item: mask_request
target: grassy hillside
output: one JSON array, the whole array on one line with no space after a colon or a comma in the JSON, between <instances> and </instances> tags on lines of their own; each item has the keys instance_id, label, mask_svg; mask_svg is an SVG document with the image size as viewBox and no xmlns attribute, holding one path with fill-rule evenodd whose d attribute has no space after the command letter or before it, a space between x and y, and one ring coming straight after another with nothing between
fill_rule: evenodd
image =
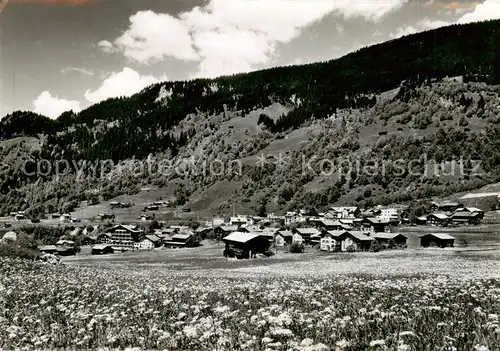
<instances>
[{"instance_id":1,"label":"grassy hillside","mask_svg":"<svg viewBox=\"0 0 500 351\"><path fill-rule=\"evenodd\" d=\"M300 66L283 67L210 80L158 83L129 98L108 99L77 114L70 111L53 120L28 112L18 111L3 118L0 123L0 137L5 140L17 137L37 137L41 148L1 148L2 158L16 157L31 160L25 173L16 163L4 164L0 176L0 213L26 208L34 214L55 210L66 211L74 209L82 200L105 201L120 195L136 193L142 185L171 186L181 206L185 200L197 209L221 212L237 206L242 210L259 212L281 210L307 204L320 208L333 203L385 203L407 201L477 188L498 179L498 171L494 168L500 162L498 121L500 69L500 20L481 23L452 26L409 36L363 49L336 60ZM393 165L383 172L369 175L355 171L323 175L304 173L300 161L317 157L312 166L317 168L323 158L336 167L347 160L364 165L388 161L417 159L424 154L440 162L466 157L468 172L459 175L422 177L425 167L424 161L416 163L418 175L396 171ZM236 161L242 164L242 169L225 168L223 172L200 172L201 166L218 162L226 166ZM160 172L159 165L168 161L174 165L191 164L191 170L184 172ZM35 163L43 159L52 161L52 169L30 175ZM472 174L470 160L482 160L480 174ZM267 161L263 168L256 165L258 155L263 155ZM137 160L147 160L152 167L137 168ZM55 164L66 173L62 176L54 176ZM443 79L447 77L463 77L458 80ZM99 160L109 160L104 167ZM286 164L276 163L285 157Z\"/></svg>"}]
</instances>

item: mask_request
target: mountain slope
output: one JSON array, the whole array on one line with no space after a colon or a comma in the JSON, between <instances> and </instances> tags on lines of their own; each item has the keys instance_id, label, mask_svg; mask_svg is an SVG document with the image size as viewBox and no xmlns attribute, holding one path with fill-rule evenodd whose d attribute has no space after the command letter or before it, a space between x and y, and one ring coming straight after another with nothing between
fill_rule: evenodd
<instances>
[{"instance_id":1,"label":"mountain slope","mask_svg":"<svg viewBox=\"0 0 500 351\"><path fill-rule=\"evenodd\" d=\"M171 183L184 184L171 196L190 200L195 208L221 212L233 206L257 212L276 210L307 204L320 207L337 202L405 201L447 192L477 187L497 178L496 164L500 161L497 118L500 75L500 20L481 23L451 26L413 35L363 49L336 60L300 66L282 67L217 79L158 83L129 98L108 99L79 113L66 112L54 121L39 115L19 111L5 117L0 124L0 136L4 139L26 136L40 136L41 150L22 151L24 156L35 162L43 159L52 161L52 172L29 175L8 163L0 177L0 210L4 213L26 207L34 213L55 210L71 210L82 200L102 201L126 193L133 193L146 184L161 186ZM349 160L363 163L402 159L409 161L425 153L441 161L456 159L469 153L483 161L481 176L466 174L448 177L421 177L404 172L396 176L394 170L369 176L356 173L319 175L303 172L302 158L327 159L329 165ZM165 163L191 165L191 170L162 172ZM224 164L224 172L199 172L204 165ZM148 160L150 167L134 168L131 159ZM55 164L65 165L66 174L57 178L54 174ZM260 153L269 161L262 168L255 164ZM226 188L236 190L215 201L214 197ZM20 150L1 150L7 156ZM274 164L289 157L293 162ZM462 76L458 81L443 78L448 77ZM231 164L243 166L236 170Z\"/></svg>"}]
</instances>

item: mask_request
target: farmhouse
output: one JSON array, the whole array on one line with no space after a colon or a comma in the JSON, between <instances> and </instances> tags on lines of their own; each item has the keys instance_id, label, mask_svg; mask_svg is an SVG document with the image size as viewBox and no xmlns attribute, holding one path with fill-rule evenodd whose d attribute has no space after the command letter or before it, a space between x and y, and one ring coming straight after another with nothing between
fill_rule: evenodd
<instances>
[{"instance_id":1,"label":"farmhouse","mask_svg":"<svg viewBox=\"0 0 500 351\"><path fill-rule=\"evenodd\" d=\"M111 245L103 244L96 244L98 245L94 245L91 250L91 254L94 255L110 254L114 253L114 251Z\"/></svg>"},{"instance_id":2,"label":"farmhouse","mask_svg":"<svg viewBox=\"0 0 500 351\"><path fill-rule=\"evenodd\" d=\"M366 232L378 233L381 232L389 232L390 230L390 222L386 220L377 218L365 218L360 223L361 227L361 231Z\"/></svg>"},{"instance_id":3,"label":"farmhouse","mask_svg":"<svg viewBox=\"0 0 500 351\"><path fill-rule=\"evenodd\" d=\"M339 221L338 220L324 219L320 219L315 221L315 222L319 228L329 231L330 230L340 230L345 229L343 224Z\"/></svg>"},{"instance_id":4,"label":"farmhouse","mask_svg":"<svg viewBox=\"0 0 500 351\"><path fill-rule=\"evenodd\" d=\"M392 246L407 247L407 238L405 235L398 233L376 233L371 236L376 240L376 241L385 246L392 247Z\"/></svg>"},{"instance_id":5,"label":"farmhouse","mask_svg":"<svg viewBox=\"0 0 500 351\"><path fill-rule=\"evenodd\" d=\"M291 231L294 233L300 234L304 242L308 242L310 241L312 236L314 235L318 235L321 233L318 229L310 227L308 228L296 228Z\"/></svg>"},{"instance_id":6,"label":"farmhouse","mask_svg":"<svg viewBox=\"0 0 500 351\"><path fill-rule=\"evenodd\" d=\"M481 213L477 212L455 212L450 218L452 223L458 225L462 224L469 225L476 225L480 224L483 215Z\"/></svg>"},{"instance_id":7,"label":"farmhouse","mask_svg":"<svg viewBox=\"0 0 500 351\"><path fill-rule=\"evenodd\" d=\"M352 219L360 217L361 213L359 207L355 206L345 206L343 207L332 207L327 210L324 215L326 219L327 218L348 219Z\"/></svg>"},{"instance_id":8,"label":"farmhouse","mask_svg":"<svg viewBox=\"0 0 500 351\"><path fill-rule=\"evenodd\" d=\"M463 207L458 209L457 209L454 214L471 213L476 213L480 216L479 217L481 221L484 217L484 211L476 207Z\"/></svg>"},{"instance_id":9,"label":"farmhouse","mask_svg":"<svg viewBox=\"0 0 500 351\"><path fill-rule=\"evenodd\" d=\"M290 245L292 242L293 236L292 232L284 230L279 230L275 237L275 245L278 247L283 247L286 245Z\"/></svg>"},{"instance_id":10,"label":"farmhouse","mask_svg":"<svg viewBox=\"0 0 500 351\"><path fill-rule=\"evenodd\" d=\"M446 214L442 213L432 213L426 217L426 223L427 225L440 226L446 226L450 221L450 219Z\"/></svg>"},{"instance_id":11,"label":"farmhouse","mask_svg":"<svg viewBox=\"0 0 500 351\"><path fill-rule=\"evenodd\" d=\"M336 230L338 231L332 231L326 232L323 236L320 241L320 250L330 252L339 250L337 245L339 241L338 242L339 237L346 231L340 230Z\"/></svg>"},{"instance_id":12,"label":"farmhouse","mask_svg":"<svg viewBox=\"0 0 500 351\"><path fill-rule=\"evenodd\" d=\"M420 242L422 247L438 247L442 248L449 247L453 247L455 238L452 236L448 234L444 233L427 233L429 234L424 234L420 236Z\"/></svg>"},{"instance_id":13,"label":"farmhouse","mask_svg":"<svg viewBox=\"0 0 500 351\"><path fill-rule=\"evenodd\" d=\"M240 226L248 224L252 224L252 220L246 216L233 216L235 217L230 217L230 225L235 226Z\"/></svg>"},{"instance_id":14,"label":"farmhouse","mask_svg":"<svg viewBox=\"0 0 500 351\"><path fill-rule=\"evenodd\" d=\"M340 247L340 251L365 251L369 250L372 243L375 239L367 235L363 232L359 231L346 231L337 237L337 241Z\"/></svg>"},{"instance_id":15,"label":"farmhouse","mask_svg":"<svg viewBox=\"0 0 500 351\"><path fill-rule=\"evenodd\" d=\"M451 202L445 201L447 202L433 202L431 203L431 207L433 211L448 212L452 212L456 210L461 207L465 207L461 204L456 202Z\"/></svg>"},{"instance_id":16,"label":"farmhouse","mask_svg":"<svg viewBox=\"0 0 500 351\"><path fill-rule=\"evenodd\" d=\"M242 232L233 232L227 236L222 239L226 245L224 252L224 256L227 257L236 256L242 258L246 258L253 257L257 253L264 253L269 249L270 245L269 241L265 238L257 234L248 233Z\"/></svg>"},{"instance_id":17,"label":"farmhouse","mask_svg":"<svg viewBox=\"0 0 500 351\"><path fill-rule=\"evenodd\" d=\"M140 241L141 242L135 243L135 247L140 250L150 250L161 246L162 242L161 238L155 235L147 235Z\"/></svg>"},{"instance_id":18,"label":"farmhouse","mask_svg":"<svg viewBox=\"0 0 500 351\"><path fill-rule=\"evenodd\" d=\"M199 246L199 242L195 235L194 235L190 233L184 234L179 234L179 233L172 236L170 241L165 241L164 244L165 247L175 248L190 247L194 247Z\"/></svg>"},{"instance_id":19,"label":"farmhouse","mask_svg":"<svg viewBox=\"0 0 500 351\"><path fill-rule=\"evenodd\" d=\"M106 233L102 233L98 235L97 235L96 239L96 243L111 243L111 234Z\"/></svg>"}]
</instances>

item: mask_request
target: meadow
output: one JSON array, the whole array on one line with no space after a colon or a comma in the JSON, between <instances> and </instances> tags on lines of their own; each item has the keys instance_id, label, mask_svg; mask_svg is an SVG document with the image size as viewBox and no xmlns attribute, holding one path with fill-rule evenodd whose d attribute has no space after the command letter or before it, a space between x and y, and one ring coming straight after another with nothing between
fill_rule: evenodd
<instances>
[{"instance_id":1,"label":"meadow","mask_svg":"<svg viewBox=\"0 0 500 351\"><path fill-rule=\"evenodd\" d=\"M157 253L156 260L140 259L141 255L112 255L98 259L90 257L70 260L59 266L3 259L0 264L0 347L4 349L127 349L203 350L500 350L500 263L498 255L486 252L476 254L463 250L413 250L372 254L320 255L311 252L303 255L279 255L273 259L229 260L209 254L196 258L186 249Z\"/></svg>"}]
</instances>

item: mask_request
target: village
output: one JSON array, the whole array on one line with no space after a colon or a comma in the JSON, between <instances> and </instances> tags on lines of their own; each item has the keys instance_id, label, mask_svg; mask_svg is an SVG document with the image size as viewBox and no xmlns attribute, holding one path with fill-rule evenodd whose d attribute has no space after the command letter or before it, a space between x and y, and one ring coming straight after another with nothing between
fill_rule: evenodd
<instances>
[{"instance_id":1,"label":"village","mask_svg":"<svg viewBox=\"0 0 500 351\"><path fill-rule=\"evenodd\" d=\"M300 253L306 248L313 248L323 252L376 252L389 249L406 249L408 236L399 231L400 226L453 227L480 225L484 217L484 211L475 207L466 207L456 202L431 202L431 213L409 220L409 206L379 207L361 209L355 206L343 206L331 207L322 213L312 213L306 210L288 212L281 216L270 214L265 217L250 215L233 215L226 218L216 217L206 221L193 222L188 225L168 225L167 221L154 221L154 211L163 206L168 206L167 202L159 201L144 207L144 211L135 223L116 223L114 214L100 214L97 219L102 223L95 225L85 225L81 219L73 217L69 214L51 214L48 218L70 226L74 229L52 242L38 247L41 254L56 256L66 256L87 254L96 255L104 255L137 250L143 251L200 247L207 240L225 245L221 253L224 257L248 258L273 256L277 251ZM440 248L453 247L456 239L452 235L435 230L419 234L419 247L435 247ZM3 236L3 240L15 240L16 234L13 228ZM22 212L11 213L12 221L26 220ZM126 208L131 204L112 202L110 208ZM5 223L5 228L12 225Z\"/></svg>"}]
</instances>

